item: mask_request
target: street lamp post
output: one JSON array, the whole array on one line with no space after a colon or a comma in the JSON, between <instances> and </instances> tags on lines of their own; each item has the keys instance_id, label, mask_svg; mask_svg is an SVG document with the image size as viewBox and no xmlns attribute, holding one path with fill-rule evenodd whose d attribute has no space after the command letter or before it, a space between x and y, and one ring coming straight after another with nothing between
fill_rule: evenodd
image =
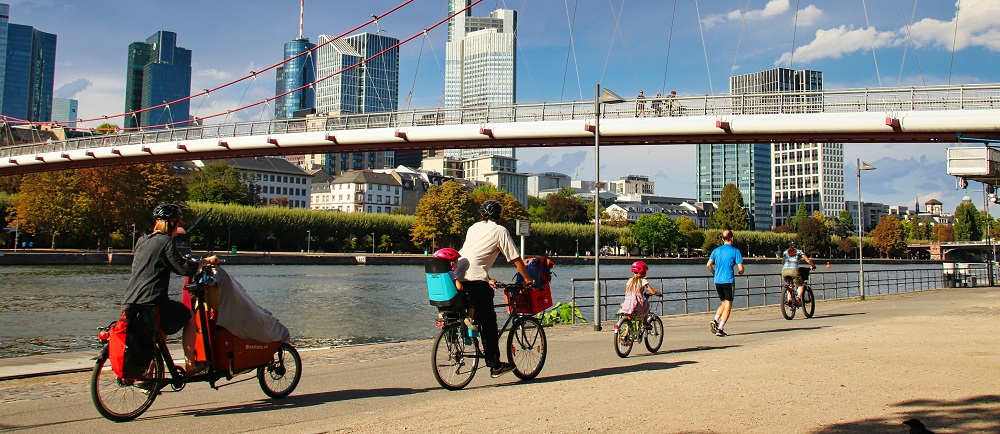
<instances>
[{"instance_id":1,"label":"street lamp post","mask_svg":"<svg viewBox=\"0 0 1000 434\"><path fill-rule=\"evenodd\" d=\"M595 175L594 198L595 218L594 222L595 230L594 236L595 242L594 258L595 268L594 295L594 330L598 331L602 330L600 312L601 308L600 293L600 275L599 271L600 249L599 233L600 221L599 199L600 181L600 150L599 146L600 142L600 129L601 107L601 103L616 103L625 102L622 98L613 92L607 89L602 89L601 85L596 83L595 106L595 120L593 128L595 139Z\"/></svg>"},{"instance_id":2,"label":"street lamp post","mask_svg":"<svg viewBox=\"0 0 1000 434\"><path fill-rule=\"evenodd\" d=\"M136 225L137 224L133 223L132 228L132 250L133 254L135 250L135 239L136 229Z\"/></svg>"},{"instance_id":3,"label":"street lamp post","mask_svg":"<svg viewBox=\"0 0 1000 434\"><path fill-rule=\"evenodd\" d=\"M375 252L375 233L371 233L372 241L372 253L374 256Z\"/></svg>"},{"instance_id":4,"label":"street lamp post","mask_svg":"<svg viewBox=\"0 0 1000 434\"><path fill-rule=\"evenodd\" d=\"M579 257L579 240L577 237L576 242L576 257Z\"/></svg>"},{"instance_id":5,"label":"street lamp post","mask_svg":"<svg viewBox=\"0 0 1000 434\"><path fill-rule=\"evenodd\" d=\"M309 253L310 253L311 249L311 230L307 230L307 247L306 252Z\"/></svg>"},{"instance_id":6,"label":"street lamp post","mask_svg":"<svg viewBox=\"0 0 1000 434\"><path fill-rule=\"evenodd\" d=\"M857 171L856 169L858 184L858 227L859 271L859 293L861 301L865 299L865 292L863 268L863 220L862 216L863 210L863 206L861 196L861 170L874 170L877 168L857 158Z\"/></svg>"}]
</instances>

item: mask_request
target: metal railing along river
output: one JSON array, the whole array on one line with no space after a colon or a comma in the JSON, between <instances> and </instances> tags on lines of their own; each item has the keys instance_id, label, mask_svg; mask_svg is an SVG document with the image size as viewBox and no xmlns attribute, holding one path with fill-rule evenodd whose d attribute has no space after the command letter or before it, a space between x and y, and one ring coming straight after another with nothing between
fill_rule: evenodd
<instances>
[{"instance_id":1,"label":"metal railing along river","mask_svg":"<svg viewBox=\"0 0 1000 434\"><path fill-rule=\"evenodd\" d=\"M988 269L985 264L945 264L945 268L934 268L864 271L865 296L882 295L951 287L965 287L986 286L990 284ZM690 276L646 277L651 286L663 294L663 298L655 297L650 298L651 310L659 316L708 312L718 306L718 298L712 276L708 275ZM736 276L733 308L744 308L780 304L782 279L779 274L746 274ZM818 301L856 297L860 296L857 271L824 272L814 271L809 276L808 281ZM623 299L628 277L600 278L601 292L602 321L614 317ZM594 278L572 278L571 283L571 302L592 322Z\"/></svg>"}]
</instances>

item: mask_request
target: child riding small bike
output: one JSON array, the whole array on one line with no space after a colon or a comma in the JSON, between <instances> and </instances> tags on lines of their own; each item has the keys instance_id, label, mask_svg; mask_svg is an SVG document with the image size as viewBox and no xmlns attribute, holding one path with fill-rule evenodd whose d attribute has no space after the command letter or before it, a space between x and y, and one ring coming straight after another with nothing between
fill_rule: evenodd
<instances>
[{"instance_id":1,"label":"child riding small bike","mask_svg":"<svg viewBox=\"0 0 1000 434\"><path fill-rule=\"evenodd\" d=\"M648 316L650 305L645 292L648 291L651 295L662 296L662 294L653 289L646 278L646 274L648 270L648 265L642 261L637 261L632 264L631 270L634 274L627 284L625 296L618 314L626 314L645 318Z\"/></svg>"}]
</instances>

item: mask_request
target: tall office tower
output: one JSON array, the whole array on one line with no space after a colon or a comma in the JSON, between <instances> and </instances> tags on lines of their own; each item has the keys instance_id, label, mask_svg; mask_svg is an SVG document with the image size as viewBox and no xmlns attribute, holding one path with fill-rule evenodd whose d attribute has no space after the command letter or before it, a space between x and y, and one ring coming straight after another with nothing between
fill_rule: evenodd
<instances>
[{"instance_id":1,"label":"tall office tower","mask_svg":"<svg viewBox=\"0 0 1000 434\"><path fill-rule=\"evenodd\" d=\"M725 185L731 183L736 185L742 195L749 214L749 230L769 230L772 223L771 192L771 144L698 144L697 163L698 188L697 195L698 201L708 201L718 203L721 199L721 194Z\"/></svg>"},{"instance_id":2,"label":"tall office tower","mask_svg":"<svg viewBox=\"0 0 1000 434\"><path fill-rule=\"evenodd\" d=\"M57 122L62 126L72 128L76 127L78 116L78 101L74 99L64 98L54 98L52 105L52 121Z\"/></svg>"},{"instance_id":3,"label":"tall office tower","mask_svg":"<svg viewBox=\"0 0 1000 434\"><path fill-rule=\"evenodd\" d=\"M46 122L51 120L51 114L56 53L56 35L39 31L30 26L9 23L9 4L0 3L0 114L22 120L37 122Z\"/></svg>"},{"instance_id":4,"label":"tall office tower","mask_svg":"<svg viewBox=\"0 0 1000 434\"><path fill-rule=\"evenodd\" d=\"M364 33L331 41L332 37L320 34L318 44L322 46L316 50L317 78L324 81L317 82L316 97L316 110L318 114L343 115L366 113L395 112L398 107L398 91L399 49L391 47L399 43L397 38L371 33ZM394 168L394 155L392 151L382 152L315 154L306 157L307 164L321 167L330 174L336 176L350 170Z\"/></svg>"},{"instance_id":5,"label":"tall office tower","mask_svg":"<svg viewBox=\"0 0 1000 434\"><path fill-rule=\"evenodd\" d=\"M299 33L297 38L284 44L284 60L292 59L276 68L276 82L275 95L282 95L309 84L315 80L315 71L314 53L310 52L315 46L303 34L304 0L300 4L300 12ZM275 101L275 119L287 119L295 117L297 111L315 108L315 88L310 86L284 96L278 97Z\"/></svg>"},{"instance_id":6,"label":"tall office tower","mask_svg":"<svg viewBox=\"0 0 1000 434\"><path fill-rule=\"evenodd\" d=\"M843 144L791 143L777 143L771 145L771 186L772 226L784 225L789 218L795 216L801 203L810 214L818 210L828 217L836 218L844 207L844 197ZM823 75L820 71L802 70L796 71L785 68L777 68L730 78L730 94L744 96L743 103L749 113L809 113L819 111L822 105ZM801 94L794 96L781 94L794 92Z\"/></svg>"},{"instance_id":7,"label":"tall office tower","mask_svg":"<svg viewBox=\"0 0 1000 434\"><path fill-rule=\"evenodd\" d=\"M126 128L169 125L173 126L188 126L190 104L188 100L173 102L190 96L192 51L177 46L177 34L169 31L158 31L142 42L135 42L129 45L126 86L125 109L126 113L167 103L171 104L126 117L124 123Z\"/></svg>"},{"instance_id":8,"label":"tall office tower","mask_svg":"<svg viewBox=\"0 0 1000 434\"><path fill-rule=\"evenodd\" d=\"M473 17L470 8L452 18L449 23L446 47L445 86L445 108L469 107L508 106L516 103L516 38L517 14L515 10L501 9L493 11L489 17ZM514 148L447 150L444 155L463 158L492 154L515 158ZM449 0L449 16L468 6L472 0Z\"/></svg>"}]
</instances>

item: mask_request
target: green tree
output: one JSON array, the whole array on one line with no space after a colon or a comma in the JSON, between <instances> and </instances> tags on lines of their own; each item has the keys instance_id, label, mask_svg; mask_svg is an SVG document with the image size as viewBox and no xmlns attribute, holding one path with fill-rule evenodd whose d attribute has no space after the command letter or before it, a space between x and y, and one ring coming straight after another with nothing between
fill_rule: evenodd
<instances>
[{"instance_id":1,"label":"green tree","mask_svg":"<svg viewBox=\"0 0 1000 434\"><path fill-rule=\"evenodd\" d=\"M937 224L933 226L932 233L932 240L940 242L950 242L955 240L955 231L953 225L943 224Z\"/></svg>"},{"instance_id":2,"label":"green tree","mask_svg":"<svg viewBox=\"0 0 1000 434\"><path fill-rule=\"evenodd\" d=\"M249 176L241 174L237 169L229 166L223 161L215 161L206 165L202 171L192 173L188 186L190 200L227 204L255 205L259 203L259 199L256 193L256 182Z\"/></svg>"},{"instance_id":3,"label":"green tree","mask_svg":"<svg viewBox=\"0 0 1000 434\"><path fill-rule=\"evenodd\" d=\"M678 228L677 223L662 213L652 213L654 214L641 216L635 224L630 228L633 235L641 246L650 248L653 252L654 257L656 252L666 248L672 248L677 245L680 235Z\"/></svg>"},{"instance_id":4,"label":"green tree","mask_svg":"<svg viewBox=\"0 0 1000 434\"><path fill-rule=\"evenodd\" d=\"M841 238L837 245L838 251L845 257L851 257L857 255L857 250L858 246L854 239L844 237L846 238Z\"/></svg>"},{"instance_id":5,"label":"green tree","mask_svg":"<svg viewBox=\"0 0 1000 434\"><path fill-rule=\"evenodd\" d=\"M820 221L812 217L808 217L798 222L798 226L797 235L800 246L807 255L814 256L822 256L828 253L828 249L830 242L830 237L828 228Z\"/></svg>"},{"instance_id":6,"label":"green tree","mask_svg":"<svg viewBox=\"0 0 1000 434\"><path fill-rule=\"evenodd\" d=\"M747 230L748 226L748 216L742 194L734 183L724 185L718 208L711 217L709 226L711 229Z\"/></svg>"},{"instance_id":7,"label":"green tree","mask_svg":"<svg viewBox=\"0 0 1000 434\"><path fill-rule=\"evenodd\" d=\"M479 206L468 191L459 183L452 181L448 181L439 186L432 186L419 202L416 211L416 217L411 232L411 238L414 243L429 248L433 246L445 246L460 247L468 229L477 219Z\"/></svg>"},{"instance_id":8,"label":"green tree","mask_svg":"<svg viewBox=\"0 0 1000 434\"><path fill-rule=\"evenodd\" d=\"M498 190L496 187L487 185L476 188L471 194L472 199L477 203L477 207L488 200L497 200L501 205L503 210L499 223L507 228L511 234L515 234L514 227L517 220L527 220L528 216L526 211L522 204L512 195L506 192ZM476 214L478 218L478 210Z\"/></svg>"},{"instance_id":9,"label":"green tree","mask_svg":"<svg viewBox=\"0 0 1000 434\"><path fill-rule=\"evenodd\" d=\"M885 257L897 257L906 252L906 234L900 221L894 216L885 216L879 222L872 234L871 233L873 248Z\"/></svg>"},{"instance_id":10,"label":"green tree","mask_svg":"<svg viewBox=\"0 0 1000 434\"><path fill-rule=\"evenodd\" d=\"M528 218L534 223L544 222L545 200L534 196L528 196L528 206L527 210Z\"/></svg>"},{"instance_id":11,"label":"green tree","mask_svg":"<svg viewBox=\"0 0 1000 434\"><path fill-rule=\"evenodd\" d=\"M587 208L582 201L574 197L553 194L546 197L543 216L545 222L561 223L559 222L574 223L587 223L590 219L587 213Z\"/></svg>"},{"instance_id":12,"label":"green tree","mask_svg":"<svg viewBox=\"0 0 1000 434\"><path fill-rule=\"evenodd\" d=\"M800 203L795 216L789 219L788 220L787 225L791 227L793 231L797 231L799 222L807 218L809 218L809 214L804 203Z\"/></svg>"},{"instance_id":13,"label":"green tree","mask_svg":"<svg viewBox=\"0 0 1000 434\"><path fill-rule=\"evenodd\" d=\"M678 244L678 248L683 244L687 250L686 254L690 255L690 250L698 248L705 242L705 234L692 219L686 216L682 216L676 220L680 237Z\"/></svg>"},{"instance_id":14,"label":"green tree","mask_svg":"<svg viewBox=\"0 0 1000 434\"><path fill-rule=\"evenodd\" d=\"M974 204L972 202L959 204L956 208L954 216L954 232L956 241L978 241L982 239L983 229L978 212Z\"/></svg>"},{"instance_id":15,"label":"green tree","mask_svg":"<svg viewBox=\"0 0 1000 434\"><path fill-rule=\"evenodd\" d=\"M90 199L81 193L79 179L73 170L62 171L35 173L23 176L20 193L15 198L15 218L19 219L18 225L28 234L47 233L51 236L51 248L57 248L57 236L78 233L84 226L87 213L90 208Z\"/></svg>"},{"instance_id":16,"label":"green tree","mask_svg":"<svg viewBox=\"0 0 1000 434\"><path fill-rule=\"evenodd\" d=\"M845 209L840 212L836 224L835 234L841 237L847 237L856 234L856 227L853 220L853 215L850 211Z\"/></svg>"}]
</instances>

